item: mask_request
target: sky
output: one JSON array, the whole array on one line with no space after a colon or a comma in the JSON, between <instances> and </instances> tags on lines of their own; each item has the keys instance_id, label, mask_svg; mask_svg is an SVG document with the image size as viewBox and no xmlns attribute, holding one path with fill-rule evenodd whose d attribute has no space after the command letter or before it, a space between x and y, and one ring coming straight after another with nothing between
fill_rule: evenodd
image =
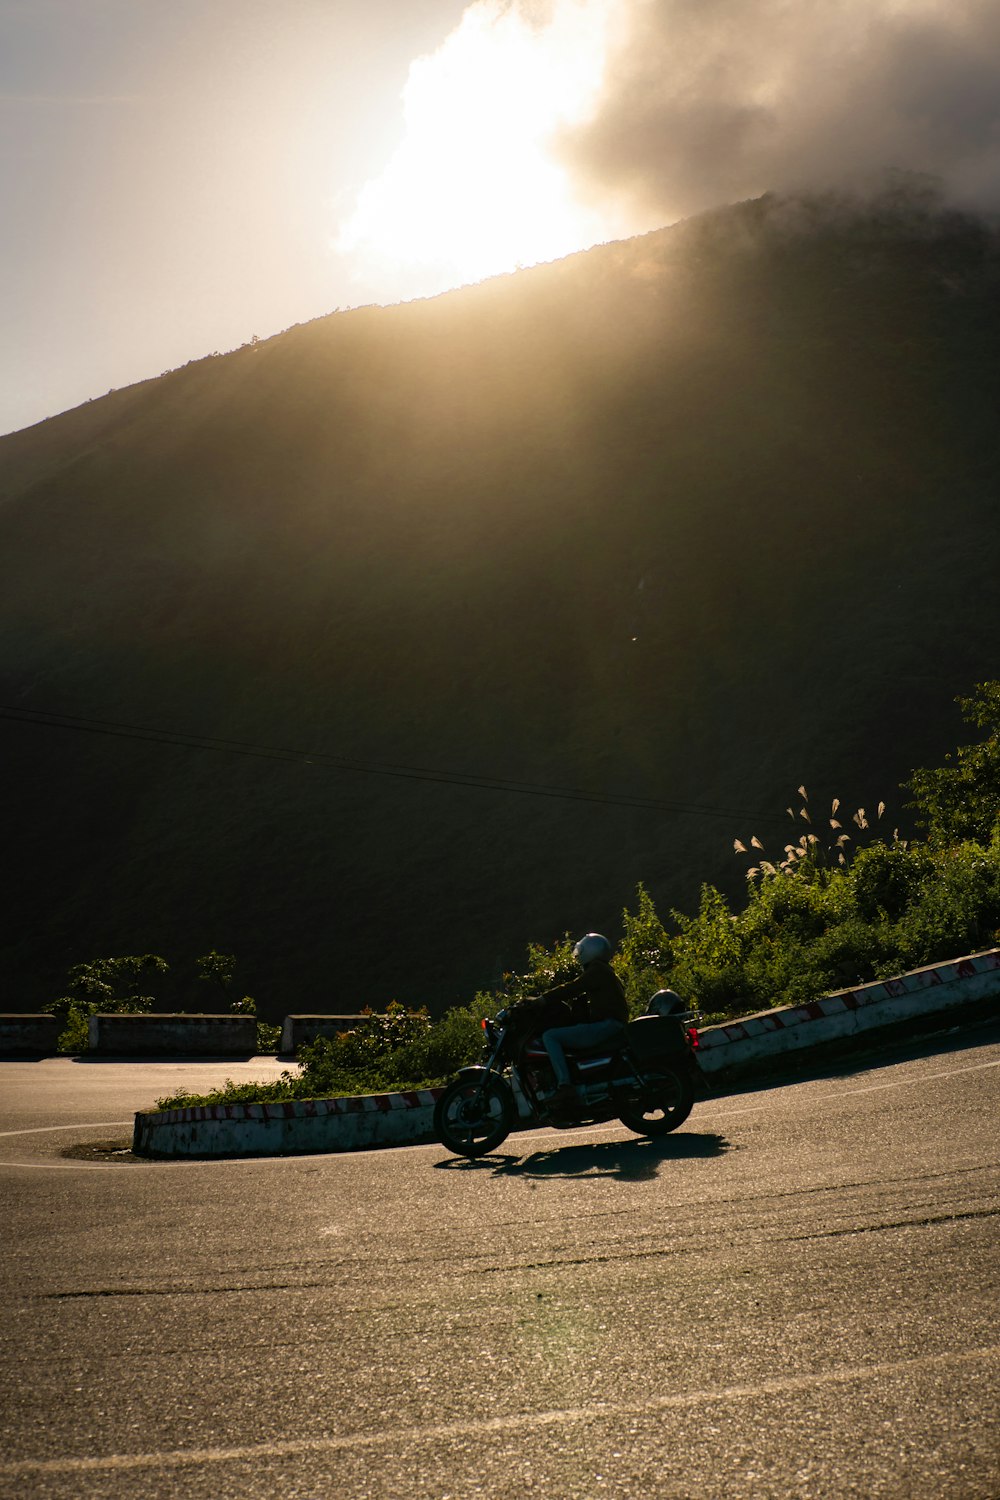
<instances>
[{"instance_id":1,"label":"sky","mask_svg":"<svg viewBox=\"0 0 1000 1500\"><path fill-rule=\"evenodd\" d=\"M473 0L0 0L0 432L15 430L116 388L343 307L406 300L658 227L711 207L771 191L870 190L894 172L930 173L950 202L995 213L1000 207L1000 4L995 0Z\"/></svg>"}]
</instances>

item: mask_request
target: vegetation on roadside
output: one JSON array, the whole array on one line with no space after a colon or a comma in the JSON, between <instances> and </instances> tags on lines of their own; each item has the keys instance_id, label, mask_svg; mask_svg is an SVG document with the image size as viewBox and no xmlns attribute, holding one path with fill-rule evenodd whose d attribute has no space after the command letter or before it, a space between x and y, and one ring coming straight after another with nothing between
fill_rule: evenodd
<instances>
[{"instance_id":1,"label":"vegetation on roadside","mask_svg":"<svg viewBox=\"0 0 1000 1500\"><path fill-rule=\"evenodd\" d=\"M871 817L862 807L847 817L837 799L822 817L811 808L805 787L798 787L799 805L787 808L791 837L773 854L757 836L735 841L735 851L756 861L748 870L745 902L736 910L715 886L703 885L696 915L672 911L663 922L647 889L639 884L634 909L623 912L623 934L613 960L635 1014L658 987L674 988L712 1020L812 999L830 992L1000 942L1000 682L987 682L959 702L965 720L986 733L977 743L959 748L940 768L917 771L903 787L923 838L908 840L881 832L885 805ZM572 941L568 933L552 947L530 944L524 972L506 975L498 991L482 993L433 1022L426 1008L408 1009L394 1002L381 1014L367 1013L366 1026L304 1047L297 1063L273 1083L232 1084L205 1096L182 1094L159 1100L160 1108L208 1102L288 1099L386 1091L437 1084L480 1055L482 1019L512 999L543 991L573 974ZM206 973L223 980L219 965L202 961Z\"/></svg>"},{"instance_id":2,"label":"vegetation on roadside","mask_svg":"<svg viewBox=\"0 0 1000 1500\"><path fill-rule=\"evenodd\" d=\"M145 954L98 959L73 966L67 976L66 992L46 1008L63 1023L57 1045L60 1052L74 1054L86 1050L89 1044L89 1019L96 1014L147 1014L156 1002L156 993L142 993L145 988L156 988L156 980L169 972L169 963L159 955ZM235 955L219 953L214 949L195 960L197 980L216 987L230 1013L256 1016L256 1001L249 994L237 998L232 986L236 963ZM257 1021L257 1049L261 1052L276 1051L280 1041L280 1027Z\"/></svg>"},{"instance_id":3,"label":"vegetation on roadside","mask_svg":"<svg viewBox=\"0 0 1000 1500\"><path fill-rule=\"evenodd\" d=\"M157 955L145 954L93 960L73 966L68 972L66 992L47 1008L64 1024L57 1044L61 1052L76 1053L88 1047L89 1017L99 1013L144 1013L152 1008L156 996L143 992L157 976L164 974L168 968L166 961Z\"/></svg>"}]
</instances>

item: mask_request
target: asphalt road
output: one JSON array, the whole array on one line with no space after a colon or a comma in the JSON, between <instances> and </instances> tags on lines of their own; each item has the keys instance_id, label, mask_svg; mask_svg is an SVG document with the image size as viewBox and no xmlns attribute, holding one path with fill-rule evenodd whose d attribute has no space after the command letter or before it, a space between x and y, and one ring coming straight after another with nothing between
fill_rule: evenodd
<instances>
[{"instance_id":1,"label":"asphalt road","mask_svg":"<svg viewBox=\"0 0 1000 1500\"><path fill-rule=\"evenodd\" d=\"M851 1072L699 1104L681 1132L654 1144L612 1128L513 1136L495 1157L470 1165L429 1146L325 1157L200 1163L73 1162L60 1154L69 1144L126 1136L130 1113L177 1083L158 1065L48 1063L0 1065L3 1308L0 1401L0 1494L21 1500L306 1497L519 1497L928 1497L993 1500L1000 1494L1000 1240L1000 1025L894 1053Z\"/></svg>"}]
</instances>

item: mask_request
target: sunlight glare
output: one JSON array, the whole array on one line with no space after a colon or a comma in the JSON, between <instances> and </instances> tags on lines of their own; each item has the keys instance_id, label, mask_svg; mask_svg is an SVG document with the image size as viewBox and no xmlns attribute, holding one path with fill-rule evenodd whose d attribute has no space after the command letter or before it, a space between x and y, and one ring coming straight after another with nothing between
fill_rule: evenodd
<instances>
[{"instance_id":1,"label":"sunlight glare","mask_svg":"<svg viewBox=\"0 0 1000 1500\"><path fill-rule=\"evenodd\" d=\"M427 295L497 273L559 257L613 236L613 227L604 216L576 200L569 177L553 152L559 131L584 122L594 110L602 83L616 0L552 0L543 6L528 0L476 0L436 53L413 61L403 95L405 137L382 173L364 186L332 247L353 264L355 281L387 301Z\"/></svg>"}]
</instances>

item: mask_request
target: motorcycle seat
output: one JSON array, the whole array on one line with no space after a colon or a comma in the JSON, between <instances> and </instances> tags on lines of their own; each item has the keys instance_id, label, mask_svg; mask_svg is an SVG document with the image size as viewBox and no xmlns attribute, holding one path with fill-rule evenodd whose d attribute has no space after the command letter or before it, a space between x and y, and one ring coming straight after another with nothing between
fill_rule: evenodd
<instances>
[{"instance_id":1,"label":"motorcycle seat","mask_svg":"<svg viewBox=\"0 0 1000 1500\"><path fill-rule=\"evenodd\" d=\"M614 1038L610 1040L586 1046L569 1045L565 1047L566 1057L577 1058L608 1057L619 1049L621 1038ZM525 1051L525 1057L532 1061L548 1061L548 1054L541 1042L529 1044Z\"/></svg>"},{"instance_id":2,"label":"motorcycle seat","mask_svg":"<svg viewBox=\"0 0 1000 1500\"><path fill-rule=\"evenodd\" d=\"M623 1027L620 1035L603 1041L587 1045L568 1044L565 1048L567 1056L579 1057L608 1056L617 1051L624 1041L625 1032Z\"/></svg>"}]
</instances>

